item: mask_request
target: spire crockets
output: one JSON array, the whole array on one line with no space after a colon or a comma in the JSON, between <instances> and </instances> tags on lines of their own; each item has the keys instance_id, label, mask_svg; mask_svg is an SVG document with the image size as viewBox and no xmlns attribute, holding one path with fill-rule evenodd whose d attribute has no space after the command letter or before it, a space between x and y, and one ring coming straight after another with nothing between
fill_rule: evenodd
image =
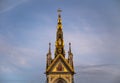
<instances>
[{"instance_id":1,"label":"spire crockets","mask_svg":"<svg viewBox=\"0 0 120 83\"><path fill-rule=\"evenodd\" d=\"M62 23L61 14L62 10L58 9L57 13L58 11L58 23L57 28L61 28L62 30Z\"/></svg>"},{"instance_id":2,"label":"spire crockets","mask_svg":"<svg viewBox=\"0 0 120 83\"><path fill-rule=\"evenodd\" d=\"M58 9L58 21L57 28L56 39L56 43L55 48L56 46L55 54L55 58L58 54L62 54L65 58L64 44L63 35L62 27L62 23L61 14L62 10Z\"/></svg>"}]
</instances>

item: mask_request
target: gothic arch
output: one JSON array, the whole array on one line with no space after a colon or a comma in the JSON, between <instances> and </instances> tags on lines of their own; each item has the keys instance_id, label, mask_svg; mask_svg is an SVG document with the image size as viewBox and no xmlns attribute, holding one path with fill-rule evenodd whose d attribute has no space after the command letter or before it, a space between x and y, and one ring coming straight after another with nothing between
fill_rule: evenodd
<instances>
[{"instance_id":1,"label":"gothic arch","mask_svg":"<svg viewBox=\"0 0 120 83\"><path fill-rule=\"evenodd\" d=\"M67 83L64 79L60 78L56 79L53 83Z\"/></svg>"}]
</instances>

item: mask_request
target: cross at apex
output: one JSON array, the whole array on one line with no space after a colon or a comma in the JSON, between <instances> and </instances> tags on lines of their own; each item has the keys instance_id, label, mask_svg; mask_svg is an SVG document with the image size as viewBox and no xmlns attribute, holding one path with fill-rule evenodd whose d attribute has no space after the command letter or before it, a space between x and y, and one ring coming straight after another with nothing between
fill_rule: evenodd
<instances>
[{"instance_id":1,"label":"cross at apex","mask_svg":"<svg viewBox=\"0 0 120 83\"><path fill-rule=\"evenodd\" d=\"M59 14L63 11L59 8L57 11L58 13Z\"/></svg>"}]
</instances>

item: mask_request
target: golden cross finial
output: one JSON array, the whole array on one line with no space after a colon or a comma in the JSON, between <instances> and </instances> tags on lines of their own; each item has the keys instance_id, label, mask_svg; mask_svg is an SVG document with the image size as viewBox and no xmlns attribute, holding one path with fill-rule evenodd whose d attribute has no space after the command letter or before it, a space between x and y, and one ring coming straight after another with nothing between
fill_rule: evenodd
<instances>
[{"instance_id":1,"label":"golden cross finial","mask_svg":"<svg viewBox=\"0 0 120 83\"><path fill-rule=\"evenodd\" d=\"M60 16L60 13L63 11L59 8L57 11Z\"/></svg>"}]
</instances>

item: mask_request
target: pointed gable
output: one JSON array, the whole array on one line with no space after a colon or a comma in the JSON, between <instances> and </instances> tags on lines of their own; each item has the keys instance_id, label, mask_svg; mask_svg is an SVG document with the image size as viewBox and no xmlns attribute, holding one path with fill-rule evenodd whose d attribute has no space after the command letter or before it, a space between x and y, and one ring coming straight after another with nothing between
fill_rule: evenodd
<instances>
[{"instance_id":1,"label":"pointed gable","mask_svg":"<svg viewBox=\"0 0 120 83\"><path fill-rule=\"evenodd\" d=\"M74 69L70 66L64 57L60 54L52 61L52 62L50 66L47 68L46 73L49 72L53 72L51 73L58 72L70 72L74 73Z\"/></svg>"},{"instance_id":2,"label":"pointed gable","mask_svg":"<svg viewBox=\"0 0 120 83\"><path fill-rule=\"evenodd\" d=\"M55 65L53 67L50 72L69 72L69 70L61 60L59 59Z\"/></svg>"}]
</instances>

